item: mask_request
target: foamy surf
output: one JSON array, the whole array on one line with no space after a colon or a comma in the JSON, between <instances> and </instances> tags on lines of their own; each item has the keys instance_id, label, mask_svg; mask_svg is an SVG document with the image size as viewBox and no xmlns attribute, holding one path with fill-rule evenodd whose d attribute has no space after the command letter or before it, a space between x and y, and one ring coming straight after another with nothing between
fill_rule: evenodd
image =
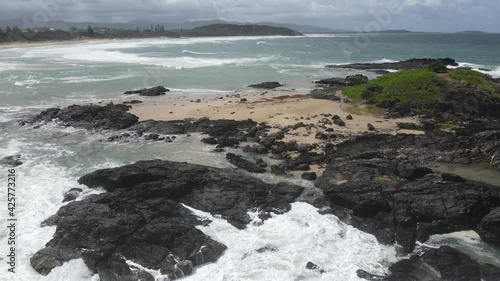
<instances>
[{"instance_id":1,"label":"foamy surf","mask_svg":"<svg viewBox=\"0 0 500 281\"><path fill-rule=\"evenodd\" d=\"M494 78L500 78L500 67L496 66L495 67L484 65L477 64L473 63L464 62L460 62L459 61L458 66L448 66L449 69L455 69L461 67L469 68L476 71L492 76Z\"/></svg>"},{"instance_id":2,"label":"foamy surf","mask_svg":"<svg viewBox=\"0 0 500 281\"><path fill-rule=\"evenodd\" d=\"M188 207L194 214L203 219L208 219L212 221L208 226L199 226L200 230L213 239L225 244L228 248L218 262L197 268L195 274L184 279L189 281L208 280L321 280L360 280L356 274L356 270L362 269L379 274L387 274L387 265L397 260L395 247L379 245L374 236L362 232L341 222L334 215L320 215L317 209L306 203L293 203L290 211L281 215L275 215L262 224L257 223L251 224L244 230L238 230L226 221L208 214ZM323 275L317 271L306 269L306 265L310 260L326 271Z\"/></svg>"},{"instance_id":3,"label":"foamy surf","mask_svg":"<svg viewBox=\"0 0 500 281\"><path fill-rule=\"evenodd\" d=\"M498 256L499 248L482 242L482 240L478 234L474 231L463 231L452 233L432 236L425 243L421 243L421 246L436 248L443 246L450 246L470 256L481 263L486 263L500 266L500 257Z\"/></svg>"}]
</instances>

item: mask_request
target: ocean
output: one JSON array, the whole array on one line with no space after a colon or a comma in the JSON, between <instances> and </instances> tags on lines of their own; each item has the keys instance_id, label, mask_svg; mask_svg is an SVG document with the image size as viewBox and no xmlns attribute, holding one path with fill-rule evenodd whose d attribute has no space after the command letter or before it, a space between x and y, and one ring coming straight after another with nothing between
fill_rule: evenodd
<instances>
[{"instance_id":1,"label":"ocean","mask_svg":"<svg viewBox=\"0 0 500 281\"><path fill-rule=\"evenodd\" d=\"M41 222L55 213L62 205L63 193L73 187L82 187L85 195L103 192L79 186L76 179L99 168L113 167L146 159L164 159L189 162L217 167L230 167L223 155L210 153L211 149L200 142L200 136L181 136L173 143L153 143L143 140L110 143L106 141L112 132L94 132L52 124L36 129L17 126L19 121L48 107L90 102L110 101L123 98L123 91L161 85L171 89L168 97L219 95L245 91L247 85L267 81L279 81L289 89L311 89L313 80L359 73L347 70L325 68L325 65L361 62L388 62L420 57L451 57L461 64L500 78L500 35L488 34L382 34L373 35L365 42L356 34L309 35L302 37L249 37L127 40L102 41L42 46L24 46L0 49L0 158L20 153L24 164L17 169L18 262L16 275L5 275L8 229L0 226L0 280L94 281L98 280L80 260L74 260L55 269L47 276L41 276L30 267L29 258L51 239L56 227L39 227ZM320 215L319 210L306 203L296 202L289 213L274 216L262 224L251 225L245 230L236 229L221 218L213 218L213 224L199 228L214 239L227 245L228 249L218 262L197 268L195 273L183 280L359 280L355 270L361 269L377 274L387 273L389 265L404 257L397 256L397 247L380 245L373 236L346 225L331 215ZM453 234L433 236L426 244L430 246L450 245L468 253L480 261L500 265L499 251L483 243L474 232L462 232ZM1 169L0 178L3 186L0 192L0 220L4 223L7 216L6 169ZM326 273L321 275L305 269L305 264L310 260L322 266ZM280 251L254 255L254 250L265 245L275 245ZM293 183L315 190L311 183L293 179ZM271 183L283 179L265 174L262 179ZM196 210L192 211L201 217L211 216ZM374 78L374 73L363 73Z\"/></svg>"}]
</instances>

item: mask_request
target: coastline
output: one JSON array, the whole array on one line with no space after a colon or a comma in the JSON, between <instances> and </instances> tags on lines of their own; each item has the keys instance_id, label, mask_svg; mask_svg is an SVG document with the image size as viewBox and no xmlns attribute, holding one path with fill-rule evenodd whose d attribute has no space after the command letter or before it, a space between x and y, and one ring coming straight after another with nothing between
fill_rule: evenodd
<instances>
[{"instance_id":1,"label":"coastline","mask_svg":"<svg viewBox=\"0 0 500 281\"><path fill-rule=\"evenodd\" d=\"M350 104L344 101L335 101L315 99L308 96L309 90L296 90L279 89L277 90L262 90L242 92L235 94L212 96L198 99L181 98L165 96L154 98L131 97L132 99L141 100L142 104L133 105L130 113L138 116L140 121L149 120L165 121L180 120L188 118L208 118L212 120L236 120L241 121L249 119L259 123L265 122L274 127L284 127L297 124L298 122L320 124L325 115L337 115L347 123L345 127L332 124L324 124L337 132L349 135L361 134L367 131L367 124L372 123L378 131L394 134L401 130L397 127L397 123L417 123L417 118L405 118L387 119L382 116L362 115L349 112ZM421 131L405 131L409 133L420 134ZM353 116L352 120L345 120L348 115Z\"/></svg>"},{"instance_id":2,"label":"coastline","mask_svg":"<svg viewBox=\"0 0 500 281\"><path fill-rule=\"evenodd\" d=\"M118 205L142 214L144 206L135 205L134 201L167 200L168 215L184 209L181 203L198 210L228 218L227 222L236 227L250 225L247 215L250 208L262 210L261 222L269 218L264 212L285 211L298 202L310 204L313 213L333 214L340 220L377 238L373 244L387 245L400 253L416 253L431 235L465 230L477 230L479 239L499 245L495 230L488 225L488 220L499 216L493 208L500 208L493 198L497 188L452 171L439 171L434 163L455 163L461 165L479 163L494 165L498 134L487 130L474 135L456 133L444 125L474 123L465 113L450 120L440 109L414 118L385 118L381 115L362 115L351 109L353 104L337 91L329 91L341 99L337 101L310 98L308 90L292 90L285 87L274 90L243 90L226 94L201 95L196 97L180 96L167 92L164 96L146 97L135 95L122 95L107 105L103 102L98 106L85 103L67 108L51 108L23 125L25 130L36 129L59 118L58 125L108 133L98 141L121 145L136 141L167 150L170 142L181 144L188 137L200 144L200 133L207 148L202 152L223 160L230 168L223 170L178 162L158 156L117 168L98 170L77 180L89 188L104 187L108 192L102 196L114 195L110 202L94 202L92 198L82 198L66 205L79 210L69 212L81 221L73 226L61 216L53 241L67 236L98 218L108 218L107 210ZM196 248L179 254L176 262L162 267L162 273L171 274L170 267L184 265L199 266L190 254L204 249L217 260L232 245L190 233L181 234L199 243ZM79 249L57 248L56 242L32 256L31 265L36 271L47 273L54 267L45 260L55 260L61 263L80 255ZM136 262L145 268L155 268L162 260L149 264L143 253L148 251L148 247L131 249L134 254L119 252L134 245L122 238L114 252ZM106 234L122 226L120 220L99 226L92 237L107 239ZM139 221L136 226L126 224L124 233L135 233L142 226L152 229L158 225L156 221ZM257 180L261 171L281 179L282 184L268 186ZM196 229L196 223L189 222L189 217L180 212L176 220L188 222L183 229ZM451 254L440 248L425 251L445 260ZM370 272L365 268L349 269L358 276L386 272ZM121 218L132 222L135 218L130 213L112 209ZM161 218L166 211L147 206L148 211ZM310 182L298 186L288 185L291 178ZM312 257L304 257L322 266L328 266L331 261L319 261ZM262 248L254 247L246 252L257 255ZM128 108L121 102L143 101ZM167 237L171 228L159 230L162 237ZM117 264L125 262L112 256L109 261ZM97 253L104 253L106 249L92 245ZM470 209L481 210L478 215L470 216ZM80 246L80 235L70 238ZM346 234L334 233L335 239L341 239ZM71 188L67 193L81 194ZM231 202L249 202L240 206ZM94 257L84 256L86 263ZM337 274L329 268L326 274ZM397 123L405 123L406 131ZM64 205L60 214L67 210ZM483 265L473 264L476 269ZM410 110L422 109L412 106ZM111 267L104 270L117 270Z\"/></svg>"},{"instance_id":3,"label":"coastline","mask_svg":"<svg viewBox=\"0 0 500 281\"><path fill-rule=\"evenodd\" d=\"M0 43L0 49L8 49L26 47L38 47L58 45L69 45L87 43L92 43L96 42L101 43L113 42L120 41L120 42L125 41L138 41L154 39L172 39L168 37L152 37L150 38L115 38L111 39L107 38L94 38L90 39L90 38L75 40L54 41L32 42L20 42L4 43Z\"/></svg>"}]
</instances>

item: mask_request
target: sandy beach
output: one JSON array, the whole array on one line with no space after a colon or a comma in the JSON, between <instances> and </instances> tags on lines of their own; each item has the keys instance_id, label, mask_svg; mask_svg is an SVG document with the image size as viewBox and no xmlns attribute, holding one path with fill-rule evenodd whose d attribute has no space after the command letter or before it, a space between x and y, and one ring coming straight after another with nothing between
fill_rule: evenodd
<instances>
[{"instance_id":1,"label":"sandy beach","mask_svg":"<svg viewBox=\"0 0 500 281\"><path fill-rule=\"evenodd\" d=\"M390 133L394 134L399 132L412 133L422 133L417 131L402 131L397 127L398 123L404 122L417 123L416 119L412 118L394 119L386 119L381 116L360 115L351 113L348 109L353 105L344 101L334 101L314 99L307 96L310 91L298 91L286 90L266 90L252 91L222 96L215 96L197 99L187 99L183 97L176 97L167 95L160 97L145 98L137 96L130 98L144 101L144 103L133 106L130 112L143 120L179 120L187 118L199 118L244 120L251 119L257 122L265 122L277 128L281 128L301 122L305 124L322 125L346 136L368 132L366 124L371 123L379 132ZM303 127L295 132L297 137L309 143L317 142L312 131L307 133ZM338 115L346 124L345 128L325 121L331 121L333 115ZM352 120L348 120L347 115L352 115Z\"/></svg>"}]
</instances>

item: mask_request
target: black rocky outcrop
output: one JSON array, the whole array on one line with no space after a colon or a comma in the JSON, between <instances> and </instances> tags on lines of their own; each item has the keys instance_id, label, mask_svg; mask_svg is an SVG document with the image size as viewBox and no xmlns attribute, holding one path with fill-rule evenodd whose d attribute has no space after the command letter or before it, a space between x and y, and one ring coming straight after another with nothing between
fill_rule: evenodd
<instances>
[{"instance_id":1,"label":"black rocky outcrop","mask_svg":"<svg viewBox=\"0 0 500 281\"><path fill-rule=\"evenodd\" d=\"M168 93L170 90L162 86L156 86L158 87L147 88L138 90L128 91L124 92L124 95L128 95L137 94L141 96L156 96L165 95L167 91Z\"/></svg>"},{"instance_id":2,"label":"black rocky outcrop","mask_svg":"<svg viewBox=\"0 0 500 281\"><path fill-rule=\"evenodd\" d=\"M322 176L317 180L316 185L321 188L334 213L341 218L346 219L354 226L373 234L383 243L391 244L397 242L402 246L404 251L409 252L413 250L416 241L425 241L430 235L446 233L463 230L480 229L479 233L485 240L498 244L499 231L496 207L500 205L500 193L497 187L483 183L466 180L460 181L445 181L425 165L440 159L463 161L463 158L487 160L487 149L472 151L476 144L468 142L462 142L452 134L435 132L440 138L435 138L430 133L422 136L408 135L369 135L358 137L340 144L327 150L328 166ZM499 147L494 139L487 143L482 144L490 147L490 154Z\"/></svg>"},{"instance_id":3,"label":"black rocky outcrop","mask_svg":"<svg viewBox=\"0 0 500 281\"><path fill-rule=\"evenodd\" d=\"M69 260L81 257L90 270L99 274L101 281L120 280L151 280L155 279L149 273L126 262L131 261L144 267L160 271L172 280L183 275L189 274L193 267L217 260L226 249L224 245L208 237L195 227L205 222L199 220L186 206L214 214L221 215L237 228L244 228L251 220L247 213L251 209L262 209L261 218L268 218L268 212L290 209L290 205L303 191L302 187L286 184L267 184L260 180L232 170L212 168L198 165L157 160L139 162L118 168L99 170L80 178L78 182L91 188L102 187L108 192L97 195L91 195L80 201L72 202L62 208L44 224L57 226L53 239L30 259L32 267L42 274L47 274L55 267Z\"/></svg>"},{"instance_id":4,"label":"black rocky outcrop","mask_svg":"<svg viewBox=\"0 0 500 281\"><path fill-rule=\"evenodd\" d=\"M373 71L378 70L385 70L389 69L396 70L406 70L420 68L426 68L433 63L437 61L445 65L454 66L458 66L455 60L448 58L430 59L432 58L415 58L409 60L397 62L383 63L360 63L341 65L329 65L325 67L330 68L335 68L352 69Z\"/></svg>"},{"instance_id":5,"label":"black rocky outcrop","mask_svg":"<svg viewBox=\"0 0 500 281\"><path fill-rule=\"evenodd\" d=\"M279 87L284 86L284 85L278 82L264 82L262 83L249 85L248 87L262 89L274 89Z\"/></svg>"},{"instance_id":6,"label":"black rocky outcrop","mask_svg":"<svg viewBox=\"0 0 500 281\"><path fill-rule=\"evenodd\" d=\"M44 111L38 115L25 122L28 123L45 123L55 121L59 121L65 126L82 127L86 129L125 129L137 123L139 119L138 117L128 112L130 106L111 103L105 106L91 105L73 105L63 109L55 108L51 108Z\"/></svg>"},{"instance_id":7,"label":"black rocky outcrop","mask_svg":"<svg viewBox=\"0 0 500 281\"><path fill-rule=\"evenodd\" d=\"M415 254L408 259L405 259L394 264L389 269L391 274L387 276L380 276L374 275L362 270L357 271L358 278L375 281L431 280L464 281L493 281L500 280L500 269L492 265L486 264L480 264L469 257L448 246L444 246L437 249L424 249L424 253L420 256Z\"/></svg>"}]
</instances>

